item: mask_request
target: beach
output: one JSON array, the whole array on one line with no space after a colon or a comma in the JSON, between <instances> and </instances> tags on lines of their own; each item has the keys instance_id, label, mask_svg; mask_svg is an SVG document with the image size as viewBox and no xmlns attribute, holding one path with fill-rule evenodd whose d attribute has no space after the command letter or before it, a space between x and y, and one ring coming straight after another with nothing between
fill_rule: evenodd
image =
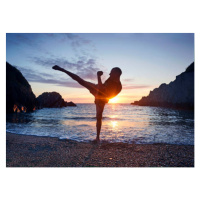
<instances>
[{"instance_id":1,"label":"beach","mask_svg":"<svg viewBox=\"0 0 200 200\"><path fill-rule=\"evenodd\" d=\"M99 144L96 144L92 142L79 142L71 140L54 138L55 137L46 137L15 134L7 132L6 135L6 166L9 167L194 167L194 145L188 145L156 144L131 144L119 142L117 143L113 143L103 142Z\"/></svg>"}]
</instances>

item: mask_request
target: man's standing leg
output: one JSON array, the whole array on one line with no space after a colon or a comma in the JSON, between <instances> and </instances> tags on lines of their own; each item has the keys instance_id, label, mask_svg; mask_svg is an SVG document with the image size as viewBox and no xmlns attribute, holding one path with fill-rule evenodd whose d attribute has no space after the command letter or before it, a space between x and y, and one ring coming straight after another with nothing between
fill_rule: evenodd
<instances>
[{"instance_id":1,"label":"man's standing leg","mask_svg":"<svg viewBox=\"0 0 200 200\"><path fill-rule=\"evenodd\" d=\"M102 122L102 117L105 104L103 103L96 103L96 121L97 119L96 126L97 133L96 140L99 141L100 139L100 134Z\"/></svg>"}]
</instances>

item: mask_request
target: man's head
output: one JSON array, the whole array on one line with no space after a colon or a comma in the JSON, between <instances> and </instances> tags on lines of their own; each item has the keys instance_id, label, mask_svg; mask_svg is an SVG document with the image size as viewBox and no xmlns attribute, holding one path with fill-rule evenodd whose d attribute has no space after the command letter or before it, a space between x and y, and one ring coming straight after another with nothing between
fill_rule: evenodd
<instances>
[{"instance_id":1,"label":"man's head","mask_svg":"<svg viewBox=\"0 0 200 200\"><path fill-rule=\"evenodd\" d=\"M111 76L109 77L118 78L121 76L122 72L120 68L118 67L114 67L116 68L112 68L112 69L109 75Z\"/></svg>"}]
</instances>

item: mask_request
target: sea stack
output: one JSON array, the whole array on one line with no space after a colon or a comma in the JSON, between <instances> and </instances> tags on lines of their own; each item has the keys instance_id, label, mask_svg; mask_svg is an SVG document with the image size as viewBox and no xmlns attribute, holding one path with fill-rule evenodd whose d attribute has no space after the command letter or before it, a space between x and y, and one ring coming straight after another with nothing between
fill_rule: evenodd
<instances>
[{"instance_id":1,"label":"sea stack","mask_svg":"<svg viewBox=\"0 0 200 200\"><path fill-rule=\"evenodd\" d=\"M77 106L72 102L68 103L64 101L64 100L60 94L56 92L45 92L43 93L37 97L37 100L39 108L58 108L70 106Z\"/></svg>"}]
</instances>

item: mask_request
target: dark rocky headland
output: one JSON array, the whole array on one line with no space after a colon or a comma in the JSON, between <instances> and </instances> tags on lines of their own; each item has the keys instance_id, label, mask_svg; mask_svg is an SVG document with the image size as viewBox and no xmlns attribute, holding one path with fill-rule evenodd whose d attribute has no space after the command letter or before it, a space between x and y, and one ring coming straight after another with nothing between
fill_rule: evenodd
<instances>
[{"instance_id":1,"label":"dark rocky headland","mask_svg":"<svg viewBox=\"0 0 200 200\"><path fill-rule=\"evenodd\" d=\"M24 77L20 71L11 65L7 62L6 63L6 113L21 112L29 112L35 110L37 104L35 95L34 94L32 91L31 87L27 80Z\"/></svg>"},{"instance_id":2,"label":"dark rocky headland","mask_svg":"<svg viewBox=\"0 0 200 200\"><path fill-rule=\"evenodd\" d=\"M36 97L32 90L30 85L28 82L19 70L7 62L6 63L6 113L23 112L31 112L37 109L46 108L58 108L70 106L75 106L77 105L72 102L66 102L59 93L55 92L46 92L41 95L37 98Z\"/></svg>"},{"instance_id":3,"label":"dark rocky headland","mask_svg":"<svg viewBox=\"0 0 200 200\"><path fill-rule=\"evenodd\" d=\"M156 106L172 108L181 109L185 109L194 110L194 61L193 63L189 65L185 71L176 77L176 79L168 84L163 83L158 87L160 88L156 88L152 91L150 91L149 95L146 97L142 97L142 99L133 103L131 103L132 105L149 106Z\"/></svg>"}]
</instances>

